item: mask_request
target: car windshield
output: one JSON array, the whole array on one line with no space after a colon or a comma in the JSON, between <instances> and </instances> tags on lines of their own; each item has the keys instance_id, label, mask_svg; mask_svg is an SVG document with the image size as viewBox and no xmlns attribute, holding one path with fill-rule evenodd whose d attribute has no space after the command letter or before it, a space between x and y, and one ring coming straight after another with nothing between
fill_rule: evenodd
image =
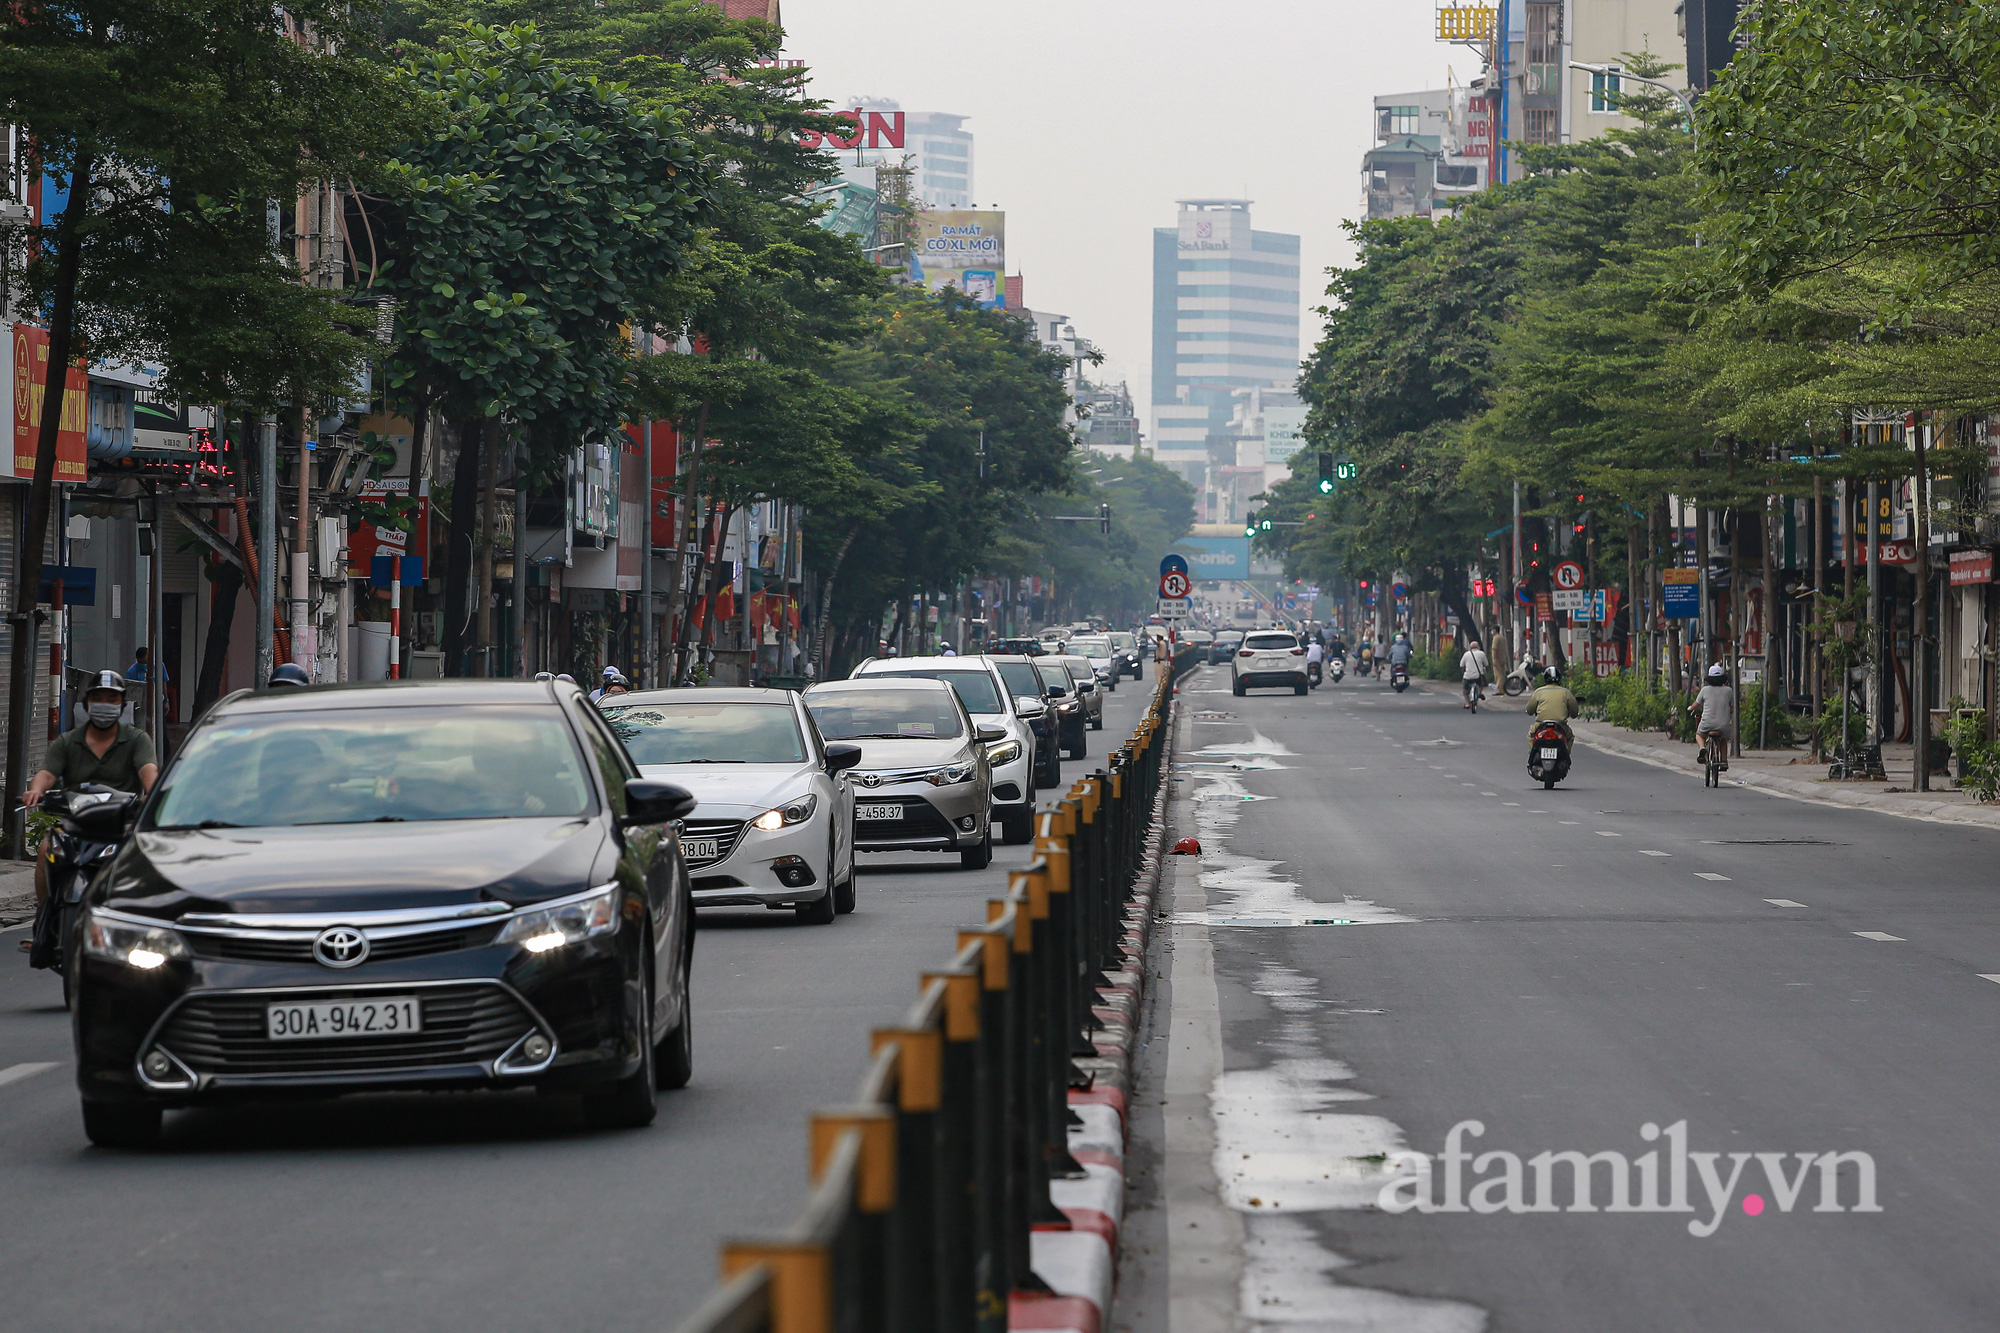
<instances>
[{"instance_id":1,"label":"car windshield","mask_svg":"<svg viewBox=\"0 0 2000 1333\"><path fill-rule=\"evenodd\" d=\"M951 695L945 691L915 687L904 688L886 687L879 689L841 689L808 693L804 700L823 736L829 740L895 739L944 739L962 736L963 728Z\"/></svg>"},{"instance_id":2,"label":"car windshield","mask_svg":"<svg viewBox=\"0 0 2000 1333\"><path fill-rule=\"evenodd\" d=\"M1298 646L1297 637L1289 633L1260 633L1247 636L1243 644L1246 649L1264 651L1289 650Z\"/></svg>"},{"instance_id":3,"label":"car windshield","mask_svg":"<svg viewBox=\"0 0 2000 1333\"><path fill-rule=\"evenodd\" d=\"M1088 661L1081 657L1066 657L1058 659L1061 665L1066 668L1072 680L1079 682L1094 681L1094 672Z\"/></svg>"},{"instance_id":4,"label":"car windshield","mask_svg":"<svg viewBox=\"0 0 2000 1333\"><path fill-rule=\"evenodd\" d=\"M1088 657L1109 657L1111 652L1111 644L1109 638L1094 637L1072 639L1068 646L1070 651Z\"/></svg>"},{"instance_id":5,"label":"car windshield","mask_svg":"<svg viewBox=\"0 0 2000 1333\"><path fill-rule=\"evenodd\" d=\"M576 818L592 811L593 802L573 733L555 710L484 705L452 708L406 707L322 710L226 718L196 731L167 774L146 825L155 830L544 817Z\"/></svg>"},{"instance_id":6,"label":"car windshield","mask_svg":"<svg viewBox=\"0 0 2000 1333\"><path fill-rule=\"evenodd\" d=\"M1017 697L1042 698L1045 693L1034 662L999 662L994 664L1010 692Z\"/></svg>"},{"instance_id":7,"label":"car windshield","mask_svg":"<svg viewBox=\"0 0 2000 1333\"><path fill-rule=\"evenodd\" d=\"M791 704L696 699L686 702L647 703L602 709L605 718L639 765L702 764L801 763L807 758L807 746Z\"/></svg>"},{"instance_id":8,"label":"car windshield","mask_svg":"<svg viewBox=\"0 0 2000 1333\"><path fill-rule=\"evenodd\" d=\"M1135 636L1129 633L1114 633L1108 636L1113 647L1121 649L1129 649L1137 645Z\"/></svg>"},{"instance_id":9,"label":"car windshield","mask_svg":"<svg viewBox=\"0 0 2000 1333\"><path fill-rule=\"evenodd\" d=\"M950 685L970 714L978 715L1000 714L1005 711L996 685L988 672L976 669L935 669L927 670L871 671L863 678L903 678L939 680Z\"/></svg>"},{"instance_id":10,"label":"car windshield","mask_svg":"<svg viewBox=\"0 0 2000 1333\"><path fill-rule=\"evenodd\" d=\"M1069 691L1073 683L1067 669L1058 660L1045 663L1039 662L1035 665L1044 685L1051 688Z\"/></svg>"}]
</instances>

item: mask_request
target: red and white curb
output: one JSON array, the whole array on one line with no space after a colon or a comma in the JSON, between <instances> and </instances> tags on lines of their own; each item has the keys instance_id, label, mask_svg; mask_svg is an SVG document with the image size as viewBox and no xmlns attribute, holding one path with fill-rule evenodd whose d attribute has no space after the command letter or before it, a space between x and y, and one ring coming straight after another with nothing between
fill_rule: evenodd
<instances>
[{"instance_id":1,"label":"red and white curb","mask_svg":"<svg viewBox=\"0 0 2000 1333\"><path fill-rule=\"evenodd\" d=\"M1085 1178L1051 1181L1051 1199L1068 1220L1068 1226L1039 1228L1031 1236L1031 1266L1053 1294L1017 1293L1010 1300L1009 1329L1051 1333L1101 1333L1108 1327L1114 1287L1114 1261L1123 1214L1130 1072L1148 931L1161 876L1165 803L1169 784L1163 781L1137 889L1127 906L1120 949L1123 964L1100 990L1092 1008L1102 1027L1092 1035L1097 1055L1076 1060L1077 1066L1092 1076L1092 1087L1068 1093L1070 1109L1082 1123L1069 1128L1068 1148L1087 1173ZM1163 775L1170 769L1171 747L1162 757Z\"/></svg>"}]
</instances>

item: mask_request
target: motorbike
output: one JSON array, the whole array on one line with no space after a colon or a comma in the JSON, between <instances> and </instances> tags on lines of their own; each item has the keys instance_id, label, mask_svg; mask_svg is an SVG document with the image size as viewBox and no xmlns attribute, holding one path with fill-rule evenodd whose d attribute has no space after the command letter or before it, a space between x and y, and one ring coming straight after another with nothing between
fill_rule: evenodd
<instances>
[{"instance_id":1,"label":"motorbike","mask_svg":"<svg viewBox=\"0 0 2000 1333\"><path fill-rule=\"evenodd\" d=\"M1548 788L1553 788L1567 776L1571 762L1571 746L1561 727L1553 722L1544 722L1537 725L1531 735L1528 767L1531 777Z\"/></svg>"},{"instance_id":2,"label":"motorbike","mask_svg":"<svg viewBox=\"0 0 2000 1333\"><path fill-rule=\"evenodd\" d=\"M1390 682L1394 690L1399 693L1405 691L1409 684L1409 671L1407 663L1392 663L1390 669Z\"/></svg>"},{"instance_id":3,"label":"motorbike","mask_svg":"<svg viewBox=\"0 0 2000 1333\"><path fill-rule=\"evenodd\" d=\"M1345 672L1345 658L1338 656L1330 659L1329 671L1333 682L1338 683L1343 679Z\"/></svg>"},{"instance_id":4,"label":"motorbike","mask_svg":"<svg viewBox=\"0 0 2000 1333\"><path fill-rule=\"evenodd\" d=\"M1509 697L1517 696L1534 688L1534 683L1540 672L1540 667L1532 661L1524 658L1500 680L1500 687L1503 693Z\"/></svg>"},{"instance_id":5,"label":"motorbike","mask_svg":"<svg viewBox=\"0 0 2000 1333\"><path fill-rule=\"evenodd\" d=\"M1356 674L1363 676L1370 676L1374 666L1372 654L1364 650L1357 658L1356 665Z\"/></svg>"},{"instance_id":6,"label":"motorbike","mask_svg":"<svg viewBox=\"0 0 2000 1333\"><path fill-rule=\"evenodd\" d=\"M140 797L92 782L70 790L54 790L44 795L40 807L61 819L49 840L46 869L47 895L38 906L30 932L29 966L58 972L62 979L65 1006L70 1002L71 983L67 963L71 930L84 893L94 874L112 859L123 837L128 817Z\"/></svg>"},{"instance_id":7,"label":"motorbike","mask_svg":"<svg viewBox=\"0 0 2000 1333\"><path fill-rule=\"evenodd\" d=\"M1322 683L1323 671L1321 662L1314 661L1307 664L1307 678L1309 688L1316 688Z\"/></svg>"}]
</instances>

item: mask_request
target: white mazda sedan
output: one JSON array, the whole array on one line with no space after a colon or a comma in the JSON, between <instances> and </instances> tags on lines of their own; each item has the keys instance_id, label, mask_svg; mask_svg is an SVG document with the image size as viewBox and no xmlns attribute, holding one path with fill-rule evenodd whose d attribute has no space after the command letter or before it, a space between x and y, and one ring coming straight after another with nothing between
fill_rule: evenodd
<instances>
[{"instance_id":1,"label":"white mazda sedan","mask_svg":"<svg viewBox=\"0 0 2000 1333\"><path fill-rule=\"evenodd\" d=\"M645 691L617 696L600 710L645 776L664 779L686 788L699 801L693 816L682 823L682 847L696 907L755 906L794 910L805 923L824 924L855 908L854 801L846 774L862 757L858 744L824 742L796 692L775 689L707 688Z\"/></svg>"}]
</instances>

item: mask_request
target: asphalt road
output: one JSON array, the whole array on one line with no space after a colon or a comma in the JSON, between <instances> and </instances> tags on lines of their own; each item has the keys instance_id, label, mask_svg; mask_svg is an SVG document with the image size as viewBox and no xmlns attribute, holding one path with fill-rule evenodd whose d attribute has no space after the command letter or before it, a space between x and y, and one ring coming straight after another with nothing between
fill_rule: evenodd
<instances>
[{"instance_id":1,"label":"asphalt road","mask_svg":"<svg viewBox=\"0 0 2000 1333\"><path fill-rule=\"evenodd\" d=\"M1201 829L1205 856L1176 881L1139 1084L1133 1201L1117 1328L1164 1330L1171 1289L1179 1333L1217 1328L1459 1330L1990 1330L2000 1325L2000 1268L1990 1258L2000 1167L1991 1130L2000 1097L2000 901L1994 833L1783 799L1580 748L1570 781L1550 792L1528 780L1522 702L1501 700L1468 717L1454 694L1426 686L1402 696L1356 677L1310 695L1230 696L1225 672L1204 671L1184 683L1178 809ZM1416 1171L1400 1149L1433 1158L1429 1203L1446 1203L1445 1137L1462 1121L1464 1151L1621 1153L1635 1211L1613 1213L1608 1163L1580 1212L1561 1164L1543 1192L1531 1166L1510 1195L1505 1157L1460 1166L1463 1211L1382 1211L1379 1187ZM1159 1039L1207 1023L1219 1034L1212 1083L1174 1088L1168 1066L1199 1070L1203 1050ZM1861 1212L1861 1164L1835 1164L1834 1210L1816 1212L1828 1152L1869 1155L1880 1212ZM1645 1132L1685 1122L1687 1210L1668 1212L1673 1138ZM1649 1194L1638 1161L1656 1151L1660 1184ZM1245 1323L1195 1317L1234 1306ZM1798 1185L1787 1206L1769 1176ZM1700 1153L1720 1186L1714 1207Z\"/></svg>"},{"instance_id":2,"label":"asphalt road","mask_svg":"<svg viewBox=\"0 0 2000 1333\"><path fill-rule=\"evenodd\" d=\"M966 873L941 857L863 856L857 911L827 927L797 926L788 912L730 911L702 915L694 960L695 1081L663 1098L659 1120L644 1132L589 1133L566 1101L522 1095L375 1096L170 1114L162 1149L139 1155L89 1149L78 1118L67 1018L53 977L29 971L12 934L0 934L0 1239L9 1278L0 1329L149 1330L182 1323L219 1333L307 1330L669 1330L712 1285L721 1238L784 1224L805 1196L806 1118L812 1107L849 1098L866 1060L869 1028L895 1021L917 995L920 969L950 957L955 927L985 919L984 904L1029 857L1029 847L998 847L990 870ZM1132 728L1150 695L1151 676L1108 695L1105 729L1090 733L1091 758L1064 764L1065 781L1089 771Z\"/></svg>"}]
</instances>

